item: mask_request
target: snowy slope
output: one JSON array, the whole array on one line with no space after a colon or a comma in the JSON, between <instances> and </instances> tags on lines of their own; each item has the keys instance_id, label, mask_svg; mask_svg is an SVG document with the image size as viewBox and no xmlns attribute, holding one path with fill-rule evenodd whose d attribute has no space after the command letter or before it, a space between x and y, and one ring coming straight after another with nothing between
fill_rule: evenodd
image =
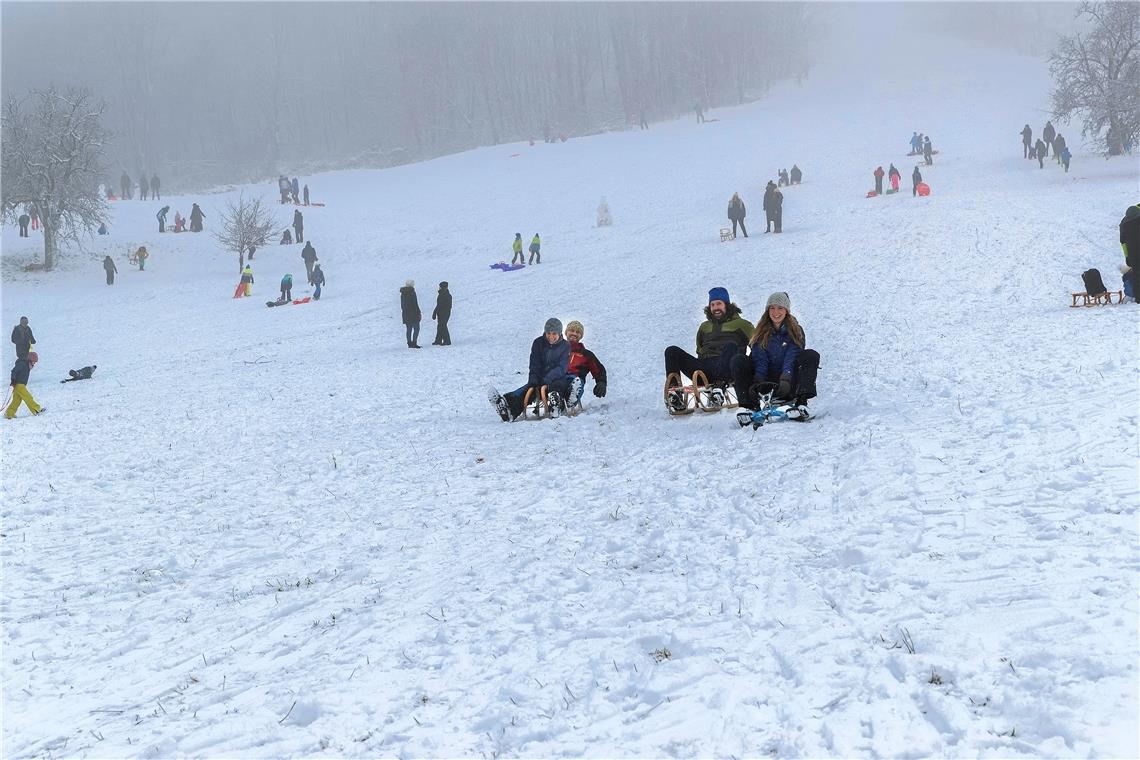
<instances>
[{"instance_id":1,"label":"snowy slope","mask_svg":"<svg viewBox=\"0 0 1140 760\"><path fill-rule=\"evenodd\" d=\"M1117 220L1137 194L1137 167L1076 150L1071 173L1020 159L1020 125L1043 123L1048 74L1038 61L950 50L956 65L912 70L888 59L859 70L827 68L757 104L710 113L721 121L699 126L688 120L552 145L504 145L385 171L340 172L307 179L320 208L305 209L306 227L330 280L321 303L266 310L283 272L303 282L299 245L258 252L254 299L231 300L237 263L206 235L157 235L154 203L117 203L112 233L58 274L17 273L36 246L4 229L3 325L30 316L42 359L29 387L49 413L3 424L3 753L4 757L335 756L1137 756L1137 423L1137 308L1068 309L1082 270L1095 265L1115 284ZM727 413L670 419L660 405L664 347L691 345L708 288L723 284L754 321L772 290L786 290L822 361L817 423L738 431ZM608 365L611 392L576 419L504 425L483 399L488 381L505 390L521 384L530 343L550 315L586 323L585 343ZM430 319L417 352L404 348L397 288L413 277L426 315L441 279L455 292L452 348L433 348ZM907 178L906 142L914 128L930 133L941 154L925 173L934 195L864 199L874 166L894 161ZM806 183L786 191L784 235L763 235L763 183L798 161ZM508 274L492 270L517 232L544 238L543 265ZM716 233L733 190L749 204L752 238L721 244ZM169 199L184 214L198 200L213 228L225 194ZM142 242L153 252L146 272L128 271L122 253ZM106 288L98 262L109 251L120 261L120 282ZM68 368L98 363L94 381L59 385ZM616 226L593 228L594 207L607 194ZM271 184L243 190L273 199Z\"/></svg>"}]
</instances>

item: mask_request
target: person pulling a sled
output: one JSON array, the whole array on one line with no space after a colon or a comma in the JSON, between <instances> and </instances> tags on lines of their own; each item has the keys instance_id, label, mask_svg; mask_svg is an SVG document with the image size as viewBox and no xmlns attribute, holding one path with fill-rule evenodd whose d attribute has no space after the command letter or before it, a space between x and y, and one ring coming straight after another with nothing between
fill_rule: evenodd
<instances>
[{"instance_id":1,"label":"person pulling a sled","mask_svg":"<svg viewBox=\"0 0 1140 760\"><path fill-rule=\"evenodd\" d=\"M242 271L237 295L247 297L252 295L252 286L254 279L251 266L247 264Z\"/></svg>"},{"instance_id":2,"label":"person pulling a sled","mask_svg":"<svg viewBox=\"0 0 1140 760\"><path fill-rule=\"evenodd\" d=\"M525 265L525 257L523 253L523 242L521 237L521 233L516 232L515 238L512 244L512 248L513 254L511 262L512 267L513 265Z\"/></svg>"},{"instance_id":3,"label":"person pulling a sled","mask_svg":"<svg viewBox=\"0 0 1140 760\"><path fill-rule=\"evenodd\" d=\"M790 298L786 292L776 292L769 296L765 311L749 339L751 356L737 355L733 361L734 384L740 406L755 410L759 405L759 395L766 386L775 388L773 398L792 401L799 407L816 395L815 384L820 358L816 351L806 348L804 331L790 311Z\"/></svg>"},{"instance_id":4,"label":"person pulling a sled","mask_svg":"<svg viewBox=\"0 0 1140 760\"><path fill-rule=\"evenodd\" d=\"M704 311L706 319L700 326L696 335L696 357L675 345L669 347L664 351L665 370L668 384L673 388L669 395L669 403L676 411L683 411L686 404L681 388L683 375L691 378L695 372L700 371L713 383L731 383L733 376L732 364L734 357L745 352L753 329L752 323L742 317L740 307L731 301L727 289L723 287L714 287L708 293L708 304Z\"/></svg>"},{"instance_id":5,"label":"person pulling a sled","mask_svg":"<svg viewBox=\"0 0 1140 760\"><path fill-rule=\"evenodd\" d=\"M488 392L489 399L504 422L513 421L522 414L527 391L532 388L538 393L545 386L547 390L547 400L552 416L559 416L564 408L564 399L580 391L581 379L568 375L570 344L562 335L562 322L553 316L545 322L543 334L532 342L527 383L503 396L491 387Z\"/></svg>"}]
</instances>

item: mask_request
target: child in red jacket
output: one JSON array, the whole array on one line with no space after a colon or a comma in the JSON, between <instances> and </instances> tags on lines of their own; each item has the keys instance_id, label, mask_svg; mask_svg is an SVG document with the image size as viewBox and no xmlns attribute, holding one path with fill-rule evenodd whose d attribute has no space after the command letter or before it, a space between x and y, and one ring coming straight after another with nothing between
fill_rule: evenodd
<instances>
[{"instance_id":1,"label":"child in red jacket","mask_svg":"<svg viewBox=\"0 0 1140 760\"><path fill-rule=\"evenodd\" d=\"M596 397L605 397L607 389L607 379L606 370L594 353L585 348L581 341L584 335L584 327L580 321L574 320L567 324L565 334L570 346L570 357L568 365L568 375L572 376L570 397L567 401L568 406L572 408L579 405L584 388L584 382L587 375L592 375L595 382L593 392Z\"/></svg>"}]
</instances>

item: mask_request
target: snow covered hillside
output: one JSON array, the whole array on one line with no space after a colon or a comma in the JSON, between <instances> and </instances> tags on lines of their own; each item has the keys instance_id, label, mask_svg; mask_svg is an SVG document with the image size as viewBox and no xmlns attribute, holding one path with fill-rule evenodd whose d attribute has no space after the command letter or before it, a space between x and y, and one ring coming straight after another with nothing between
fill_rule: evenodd
<instances>
[{"instance_id":1,"label":"snow covered hillside","mask_svg":"<svg viewBox=\"0 0 1140 760\"><path fill-rule=\"evenodd\" d=\"M924 45L925 66L905 66L906 50L858 69L826 68L754 105L711 111L708 125L690 119L551 145L502 145L407 167L303 177L324 208L305 208L305 227L329 279L321 302L267 310L284 272L304 283L300 246L272 246L256 253L254 298L232 300L238 262L211 241L226 194L163 199L185 215L196 200L206 213L207 234L157 234L155 202L115 203L111 234L49 276L20 273L42 241L3 230L3 326L29 316L41 358L29 386L48 414L3 422L3 753L4 757L745 756L1134 757L1138 755L1138 307L1068 308L1089 266L1118 284L1117 221L1139 191L1136 163L1098 158L1079 147L1078 128L1060 126L1075 151L1071 172L1021 159L1020 126L1044 124L1048 75L1042 62ZM671 419L660 403L665 346L690 349L710 287L723 285L753 321L772 291L784 290L822 360L815 423L741 431L728 412ZM575 419L502 424L484 397L488 382L505 391L523 383L529 346L549 316L584 321L586 343L608 367L610 392ZM397 288L412 277L427 317L439 280L451 282L453 347L433 347L427 318L419 352L405 348ZM785 190L783 235L763 235L762 189L778 168L802 167L804 185ZM907 141L914 129L929 133L940 153L923 172L933 195L911 198ZM513 233L543 235L543 264L504 274L487 265L509 258ZM717 233L734 190L747 202L750 238L720 244ZM893 161L904 175L904 193L867 200L874 168ZM124 253L144 243L152 254L145 273L127 268ZM594 228L594 207L607 195L616 225ZM60 385L68 369L94 363L94 380ZM99 261L111 252L120 278L107 288ZM242 190L274 200L273 183Z\"/></svg>"}]
</instances>

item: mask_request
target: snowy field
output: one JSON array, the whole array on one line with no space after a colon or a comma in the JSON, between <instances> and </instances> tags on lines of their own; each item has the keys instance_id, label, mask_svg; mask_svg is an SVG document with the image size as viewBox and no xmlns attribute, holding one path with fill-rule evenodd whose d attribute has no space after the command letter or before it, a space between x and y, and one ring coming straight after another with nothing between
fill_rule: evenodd
<instances>
[{"instance_id":1,"label":"snowy field","mask_svg":"<svg viewBox=\"0 0 1140 760\"><path fill-rule=\"evenodd\" d=\"M1112 287L1119 282L1118 220L1139 191L1136 162L1102 159L1081 147L1077 125L1059 127L1075 149L1071 172L1021 159L1020 126L1043 126L1049 81L1044 63L963 49L943 58L925 46L926 67L869 62L863 70L822 69L754 104L636 130L547 145L506 144L407 167L302 177L325 207L303 210L328 283L321 302L267 310L285 271L305 290L299 245L258 251L253 299L232 300L237 261L211 240L226 193L163 199L185 215L196 200L206 213L207 234L157 235L155 202L114 203L111 231L47 276L20 273L42 241L3 230L3 326L29 315L41 358L29 386L48 414L3 423L3 757L14 758L377 756L1137 757L1138 753L1138 307L1068 308L1084 268L1098 267ZM785 290L822 361L815 423L740 431L729 412L671 419L660 402L665 346L691 347L709 288L722 284L753 321L773 290ZM502 424L484 397L488 382L505 391L523 382L529 345L550 315L585 322L585 342L610 370L609 394L575 419ZM405 348L397 289L413 277L427 317L440 279L451 282L453 347L434 347L428 318L416 352ZM795 161L805 182L785 191L784 235L763 235L763 184ZM942 151L923 172L934 194L911 198L906 141L917 128ZM514 233L543 235L543 264L501 274ZM717 241L734 190L748 203L750 239ZM866 200L875 166L893 161L905 177L903 194ZM152 253L145 273L129 269L124 253L144 243ZM98 364L93 381L59 385L70 367ZM110 252L120 264L119 282L106 288L99 261ZM604 193L616 225L597 230L593 210ZM244 191L274 200L273 180ZM273 205L285 229L293 209Z\"/></svg>"}]
</instances>

